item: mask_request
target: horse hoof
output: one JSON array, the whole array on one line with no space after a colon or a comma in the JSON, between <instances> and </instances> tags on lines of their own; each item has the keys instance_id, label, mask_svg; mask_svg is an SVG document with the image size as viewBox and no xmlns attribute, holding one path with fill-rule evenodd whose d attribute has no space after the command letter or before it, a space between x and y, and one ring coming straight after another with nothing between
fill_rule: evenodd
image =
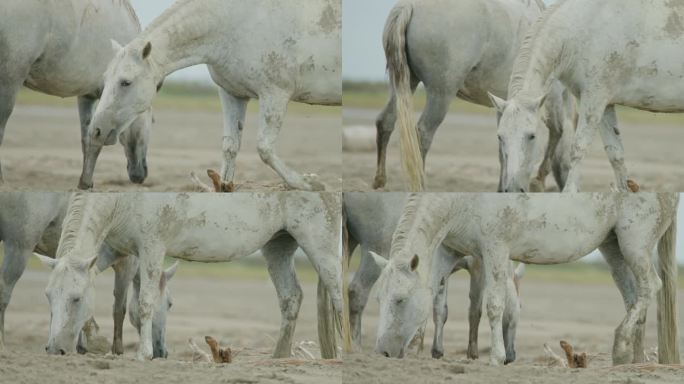
<instances>
[{"instance_id":1,"label":"horse hoof","mask_svg":"<svg viewBox=\"0 0 684 384\"><path fill-rule=\"evenodd\" d=\"M434 349L430 352L432 352L432 357L435 359L441 359L443 356L443 351L434 350Z\"/></svg>"}]
</instances>

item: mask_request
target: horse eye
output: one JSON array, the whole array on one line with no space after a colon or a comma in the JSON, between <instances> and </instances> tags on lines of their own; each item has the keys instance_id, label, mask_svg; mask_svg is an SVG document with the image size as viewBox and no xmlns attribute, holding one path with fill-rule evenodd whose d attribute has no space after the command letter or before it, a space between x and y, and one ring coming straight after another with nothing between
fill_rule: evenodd
<instances>
[{"instance_id":1,"label":"horse eye","mask_svg":"<svg viewBox=\"0 0 684 384\"><path fill-rule=\"evenodd\" d=\"M75 304L80 302L81 298L80 300L80 297L74 297L76 298L72 298L72 302Z\"/></svg>"},{"instance_id":2,"label":"horse eye","mask_svg":"<svg viewBox=\"0 0 684 384\"><path fill-rule=\"evenodd\" d=\"M404 303L404 299L397 299L396 302L397 305L402 305Z\"/></svg>"},{"instance_id":3,"label":"horse eye","mask_svg":"<svg viewBox=\"0 0 684 384\"><path fill-rule=\"evenodd\" d=\"M131 81L127 80L121 80L120 82L120 86L123 87L127 87L131 85Z\"/></svg>"},{"instance_id":4,"label":"horse eye","mask_svg":"<svg viewBox=\"0 0 684 384\"><path fill-rule=\"evenodd\" d=\"M530 134L529 136L529 140L534 140L536 139L536 135L534 134Z\"/></svg>"}]
</instances>

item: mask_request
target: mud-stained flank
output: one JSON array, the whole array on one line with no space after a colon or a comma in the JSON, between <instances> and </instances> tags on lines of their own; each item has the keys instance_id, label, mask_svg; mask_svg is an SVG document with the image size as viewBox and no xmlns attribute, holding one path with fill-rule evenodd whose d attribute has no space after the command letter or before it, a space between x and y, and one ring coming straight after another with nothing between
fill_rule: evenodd
<instances>
[{"instance_id":1,"label":"mud-stained flank","mask_svg":"<svg viewBox=\"0 0 684 384\"><path fill-rule=\"evenodd\" d=\"M340 30L342 22L341 21L341 10L338 4L337 0L334 0L328 4L322 13L320 18L318 22L318 26L326 33L330 34ZM337 5L333 5L334 2Z\"/></svg>"},{"instance_id":2,"label":"mud-stained flank","mask_svg":"<svg viewBox=\"0 0 684 384\"><path fill-rule=\"evenodd\" d=\"M287 59L279 53L273 51L262 57L263 70L268 79L272 81L277 85L285 88L289 82L287 75Z\"/></svg>"},{"instance_id":3,"label":"mud-stained flank","mask_svg":"<svg viewBox=\"0 0 684 384\"><path fill-rule=\"evenodd\" d=\"M684 33L684 25L681 16L677 10L673 10L669 15L666 23L663 29L670 38L675 39L680 38Z\"/></svg>"}]
</instances>

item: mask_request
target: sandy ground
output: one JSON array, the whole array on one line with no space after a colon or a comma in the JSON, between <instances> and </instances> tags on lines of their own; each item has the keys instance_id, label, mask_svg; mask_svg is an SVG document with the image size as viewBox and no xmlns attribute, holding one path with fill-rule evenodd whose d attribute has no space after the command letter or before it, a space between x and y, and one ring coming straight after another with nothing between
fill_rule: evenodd
<instances>
[{"instance_id":1,"label":"sandy ground","mask_svg":"<svg viewBox=\"0 0 684 384\"><path fill-rule=\"evenodd\" d=\"M498 185L499 169L495 119L494 115L471 114L458 112L449 114L437 132L427 159L427 186L430 191L478 192L495 191ZM669 123L648 124L620 122L620 127L624 142L626 163L632 179L636 180L643 190L654 191L684 191L684 153L681 149L681 144L684 140L684 127ZM343 177L345 190L363 191L371 190L376 168L376 155L374 150L363 152L343 152ZM583 191L609 191L614 180L612 169L603 150L600 138L597 134L588 156L583 160L581 186ZM390 191L407 190L403 181L399 159L398 133L394 132L388 149L388 182L386 190ZM378 111L369 109L345 108L343 112L343 125L348 126L367 126L373 128ZM547 187L556 187L550 175L546 183Z\"/></svg>"},{"instance_id":2,"label":"sandy ground","mask_svg":"<svg viewBox=\"0 0 684 384\"><path fill-rule=\"evenodd\" d=\"M94 182L96 191L190 191L195 189L188 175L194 170L207 184L206 169L220 170L222 156L221 147L223 127L221 112L180 112L156 109L155 113L156 123L153 129L148 154L148 178L142 186L129 183L126 168L126 160L120 145L105 148L99 158L95 172ZM8 124L0 153L6 183L1 186L0 190L72 190L77 186L82 166L79 123L75 103L73 108L17 105ZM331 109L330 113L310 115L289 113L278 142L278 152L286 163L301 173L315 173L328 190L340 190L341 168L340 116ZM243 137L242 147L237 160L236 183L241 185L241 190L281 190L285 188L279 176L261 161L256 150L257 116L249 113Z\"/></svg>"},{"instance_id":3,"label":"sandy ground","mask_svg":"<svg viewBox=\"0 0 684 384\"><path fill-rule=\"evenodd\" d=\"M168 360L134 361L138 338L136 332L126 319L124 326L124 355L120 357L95 355L47 356L44 351L49 327L49 309L44 294L48 273L42 270L28 270L17 285L6 318L6 349L0 352L0 382L17 384L47 382L54 383L243 383L340 383L342 370L340 360L325 363L321 360L313 361L274 360L270 358L279 331L280 317L275 290L268 279L259 280L212 279L193 277L184 277L181 269L170 283L174 304L167 322L167 338ZM219 365L203 363L192 363L192 355L187 345L188 338L194 338L201 347L209 351L202 338L208 334L235 350L242 350L231 365ZM96 280L97 300L95 315L100 327L100 334L111 341L113 324L111 319L113 273L107 271ZM300 312L294 339L296 344L303 341L317 341L315 284L303 283L304 301ZM317 355L317 348L308 348Z\"/></svg>"},{"instance_id":4,"label":"sandy ground","mask_svg":"<svg viewBox=\"0 0 684 384\"><path fill-rule=\"evenodd\" d=\"M440 383L452 382L481 384L494 383L538 383L542 384L581 383L632 383L681 383L684 376L684 365L678 368L659 368L653 371L627 366L612 369L610 354L614 329L624 317L624 309L618 290L613 285L584 285L528 281L523 280L521 291L523 301L521 318L517 333L517 361L506 367L492 367L487 364L490 341L489 325L485 315L481 321L479 341L480 360L472 361L466 359L467 335L467 274L459 274L451 278L449 289L449 317L445 329L445 357L439 361L430 358L433 330L432 321L429 322L424 351L419 354L413 350L405 359L388 359L373 353L378 316L377 301L372 297L364 317L364 340L363 351L346 357L343 382L354 383ZM587 352L591 359L588 369L573 369L549 367L543 351L543 344L547 343L560 355L559 340L567 340L580 352ZM655 325L655 305L651 305L647 327L647 350L657 345ZM684 330L684 292L679 291L679 329ZM684 345L684 338L680 335L680 350Z\"/></svg>"}]
</instances>

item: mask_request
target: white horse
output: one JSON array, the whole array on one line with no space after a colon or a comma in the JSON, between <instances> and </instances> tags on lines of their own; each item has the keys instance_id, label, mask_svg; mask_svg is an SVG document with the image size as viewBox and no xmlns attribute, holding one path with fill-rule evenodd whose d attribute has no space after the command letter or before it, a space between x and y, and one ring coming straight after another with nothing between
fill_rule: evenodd
<instances>
[{"instance_id":1,"label":"white horse","mask_svg":"<svg viewBox=\"0 0 684 384\"><path fill-rule=\"evenodd\" d=\"M348 232L348 247L350 255L357 246L361 248L361 259L359 267L349 287L349 306L352 338L357 347L361 346L362 328L361 324L362 316L372 288L388 261L380 255L388 255L390 250L392 235L398 223L408 196L406 193L352 193L346 192L343 199L344 224ZM484 283L480 260L471 256L464 256L444 246L439 246L434 256L433 279L439 282L439 288L434 292L433 307L433 321L435 330L431 352L433 358L440 358L444 355L443 340L443 330L448 314L446 293L448 288L448 277L463 268L470 274L469 339L467 353L468 358L477 359L479 355L478 346L478 332L481 315L483 288ZM520 264L512 275L517 288L524 271L524 264ZM508 354L515 356L514 345L505 339ZM417 333L421 350L424 334L424 326ZM513 318L507 315L506 319Z\"/></svg>"},{"instance_id":2,"label":"white horse","mask_svg":"<svg viewBox=\"0 0 684 384\"><path fill-rule=\"evenodd\" d=\"M140 261L140 287L139 304L140 341L138 359L152 359L152 312L158 299L162 263L164 255L191 261L208 262L229 261L261 251L267 261L269 273L277 290L282 318L280 336L274 353L275 357L290 357L295 324L303 295L294 270L294 254L297 247L302 247L318 274L319 339L323 359L336 357L335 320L339 326L342 313L341 260L341 203L338 195L326 193L293 192L286 193L218 195L194 194L78 194L73 197L62 232L57 260L47 288L52 314L49 341L52 350L72 351L77 342L73 334L91 314L94 297L91 287L99 271L94 254L103 243L120 252L137 254Z\"/></svg>"},{"instance_id":3,"label":"white horse","mask_svg":"<svg viewBox=\"0 0 684 384\"><path fill-rule=\"evenodd\" d=\"M579 191L580 164L597 132L600 132L606 153L614 171L618 190L629 191L622 140L617 125L615 105L622 105L653 112L684 112L684 101L681 96L684 89L684 29L680 27L680 21L684 16L684 3L677 1L623 0L574 0L560 2L551 7L531 30L519 53L511 78L507 101L492 97L498 110L502 115L499 126L500 150L502 161L501 184L509 191L527 190L526 179L529 175L530 144L539 127L538 112L553 79L561 80L579 99L579 117L576 135L572 146L570 169L564 191Z\"/></svg>"},{"instance_id":4,"label":"white horse","mask_svg":"<svg viewBox=\"0 0 684 384\"><path fill-rule=\"evenodd\" d=\"M437 129L446 116L450 102L456 97L483 106L493 106L487 95L488 91L505 98L515 57L529 28L542 13L544 5L541 1L517 0L402 0L392 9L385 26L383 41L391 83L389 100L376 121L378 156L374 188L383 188L386 180L385 162L387 145L396 123L399 127L402 165L409 179L411 190L418 191L424 188L424 162ZM568 149L566 137L571 137L574 130L574 99L562 86L556 85L553 96L547 104L544 118L549 130L549 140L545 156L534 182L535 188L542 189L544 181L552 167L556 183L563 189L568 167ZM412 95L420 81L424 84L427 96L426 106L416 127L413 117Z\"/></svg>"},{"instance_id":5,"label":"white horse","mask_svg":"<svg viewBox=\"0 0 684 384\"><path fill-rule=\"evenodd\" d=\"M77 96L84 159L79 188L85 189L93 186L93 172L101 147L89 147L87 141L87 128L91 120L95 104L100 97L104 86L103 75L114 54L110 47L110 40L127 43L140 33L140 24L128 0L66 0L58 2L48 2L40 0L3 0L3 21L0 25L0 144L8 120L14 107L16 96L22 85L43 93L61 97ZM128 172L130 180L135 183L142 183L147 175L146 151L152 121L151 112L148 108L126 124L131 127L107 138L107 145L114 144L118 138L124 148L128 163ZM0 169L0 182L3 175Z\"/></svg>"},{"instance_id":6,"label":"white horse","mask_svg":"<svg viewBox=\"0 0 684 384\"><path fill-rule=\"evenodd\" d=\"M4 257L0 270L0 347L4 342L4 318L15 285L23 273L28 259L34 250L50 257L40 256L44 263L51 265L57 263L53 259L56 252L68 203L68 195L59 193L2 193L0 197L0 239L4 244ZM134 275L139 271L136 257L126 257L115 252L107 246L103 246L100 251L96 263L102 271L110 266L115 270L114 305L113 313L114 323L114 333L112 352L116 354L123 354L122 330L126 309L126 300L128 288L133 281L135 298L139 289L139 284L134 281ZM155 356L163 357L167 355L164 339L166 318L172 300L165 283L175 274L176 265L166 271L162 277L164 284L160 292L162 299L159 306L155 311L153 324ZM93 336L98 325L90 318L79 333L77 350L84 353L87 349L89 339ZM137 309L130 305L129 317L135 326L134 320L137 316Z\"/></svg>"},{"instance_id":7,"label":"white horse","mask_svg":"<svg viewBox=\"0 0 684 384\"><path fill-rule=\"evenodd\" d=\"M137 38L123 48L114 43L118 53L107 70L102 101L98 106L88 133L94 148L149 108L158 86L166 76L180 69L197 64L207 64L214 82L218 85L224 114L223 157L221 176L223 191L232 191L236 157L240 147L247 104L250 99L259 98L259 128L257 149L262 160L281 176L290 188L305 190L318 190L324 187L309 176L303 177L285 164L274 151L289 101L318 105L341 105L341 2L337 0L255 0L248 2L240 0L179 0L159 17Z\"/></svg>"},{"instance_id":8,"label":"white horse","mask_svg":"<svg viewBox=\"0 0 684 384\"><path fill-rule=\"evenodd\" d=\"M490 363L497 364L505 362L502 321L505 302L515 297L509 274L509 259L536 264L556 264L574 261L599 248L611 267L614 279L623 297L627 314L616 330L613 351L613 364L621 364L644 361L643 342L647 307L658 293L658 350L660 363L679 363L676 312L677 267L675 254L676 218L679 197L675 194L605 194L562 195L426 194L411 196L394 235L389 264L383 271L378 283L380 288L380 319L376 345L377 352L392 357L400 356L418 328L428 315L436 282L432 280L432 255L440 243L482 259L485 278L485 302L492 332ZM652 252L657 245L660 277L651 258Z\"/></svg>"}]
</instances>

